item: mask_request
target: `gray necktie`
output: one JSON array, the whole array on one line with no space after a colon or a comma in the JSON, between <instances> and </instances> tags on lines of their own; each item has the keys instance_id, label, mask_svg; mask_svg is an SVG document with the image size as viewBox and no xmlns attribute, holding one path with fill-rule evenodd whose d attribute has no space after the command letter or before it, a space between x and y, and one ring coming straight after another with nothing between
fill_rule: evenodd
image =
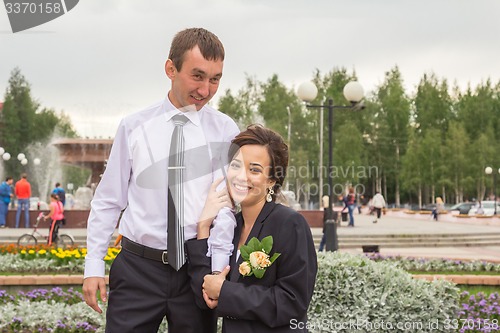
<instances>
[{"instance_id":1,"label":"gray necktie","mask_svg":"<svg viewBox=\"0 0 500 333\"><path fill-rule=\"evenodd\" d=\"M177 115L172 118L175 127L172 136L169 158L168 175L168 233L167 256L169 264L177 271L185 264L184 240L184 209L183 205L184 201L183 189L184 161L184 148L183 127L189 119L183 115Z\"/></svg>"}]
</instances>

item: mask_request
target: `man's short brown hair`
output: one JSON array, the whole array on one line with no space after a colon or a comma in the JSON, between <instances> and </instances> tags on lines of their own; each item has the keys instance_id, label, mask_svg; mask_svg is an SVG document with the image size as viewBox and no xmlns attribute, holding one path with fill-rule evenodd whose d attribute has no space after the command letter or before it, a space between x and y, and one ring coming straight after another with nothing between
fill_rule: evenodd
<instances>
[{"instance_id":1,"label":"man's short brown hair","mask_svg":"<svg viewBox=\"0 0 500 333\"><path fill-rule=\"evenodd\" d=\"M221 42L216 35L203 28L190 28L179 32L175 36L172 42L169 55L169 58L173 63L176 69L180 72L184 60L184 56L186 52L192 49L196 46L198 46L203 56L206 60L212 60L214 61L219 60L223 61L225 54L224 48Z\"/></svg>"}]
</instances>

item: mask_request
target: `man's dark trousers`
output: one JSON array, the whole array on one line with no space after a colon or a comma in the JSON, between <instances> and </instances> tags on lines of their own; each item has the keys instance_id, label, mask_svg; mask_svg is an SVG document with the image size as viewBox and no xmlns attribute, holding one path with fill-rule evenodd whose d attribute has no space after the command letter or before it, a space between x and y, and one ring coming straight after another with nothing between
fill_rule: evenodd
<instances>
[{"instance_id":1,"label":"man's dark trousers","mask_svg":"<svg viewBox=\"0 0 500 333\"><path fill-rule=\"evenodd\" d=\"M216 333L216 319L215 312L210 310L201 310L195 303L195 299L191 288L186 264L177 272L170 265L141 257L124 249L123 248L113 262L110 273L110 289L106 319L106 333L113 333L156 333L160 324L165 316L167 316L169 333Z\"/></svg>"}]
</instances>

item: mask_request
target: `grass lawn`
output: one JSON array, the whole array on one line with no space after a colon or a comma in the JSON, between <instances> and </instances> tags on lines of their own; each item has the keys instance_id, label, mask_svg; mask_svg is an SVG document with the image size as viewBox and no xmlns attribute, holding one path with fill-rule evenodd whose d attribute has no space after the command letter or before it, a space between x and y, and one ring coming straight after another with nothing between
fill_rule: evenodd
<instances>
[{"instance_id":1,"label":"grass lawn","mask_svg":"<svg viewBox=\"0 0 500 333\"><path fill-rule=\"evenodd\" d=\"M496 292L500 294L500 286L482 285L457 285L458 288L463 292L463 291L467 291L471 294L476 294L480 292L485 293L483 294L489 295Z\"/></svg>"}]
</instances>

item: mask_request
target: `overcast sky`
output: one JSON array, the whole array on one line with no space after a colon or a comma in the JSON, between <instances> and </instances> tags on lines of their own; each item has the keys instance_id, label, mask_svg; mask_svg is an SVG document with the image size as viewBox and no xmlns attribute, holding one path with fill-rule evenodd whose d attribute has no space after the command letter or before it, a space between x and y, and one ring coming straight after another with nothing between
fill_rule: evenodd
<instances>
[{"instance_id":1,"label":"overcast sky","mask_svg":"<svg viewBox=\"0 0 500 333\"><path fill-rule=\"evenodd\" d=\"M265 82L274 72L290 89L311 78L316 68L324 74L336 67L354 69L366 91L371 91L383 81L384 73L396 65L400 68L408 92L413 92L423 74L431 72L463 88L469 83L474 86L490 77L496 84L500 77L500 1L496 0L344 0L146 0L81 0L75 8L57 19L26 31L12 34L4 6L0 7L0 100L2 100L11 70L17 65L31 84L32 94L43 106L66 112L71 118L80 135L91 137L113 137L120 118L164 98L170 86L163 69L171 41L177 31L190 27L203 27L217 34L226 47L226 57L219 95L229 88L236 92L244 85L246 74Z\"/></svg>"}]
</instances>

